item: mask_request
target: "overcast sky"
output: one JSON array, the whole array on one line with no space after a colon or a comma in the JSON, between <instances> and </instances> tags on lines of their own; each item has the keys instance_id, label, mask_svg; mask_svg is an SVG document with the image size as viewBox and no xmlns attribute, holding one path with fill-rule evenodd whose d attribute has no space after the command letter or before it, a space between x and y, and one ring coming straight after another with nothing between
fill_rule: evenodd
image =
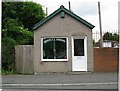
<instances>
[{"instance_id":1,"label":"overcast sky","mask_svg":"<svg viewBox=\"0 0 120 91\"><path fill-rule=\"evenodd\" d=\"M92 30L95 31L99 31L99 23L98 8L98 1L100 2L101 8L101 12L102 28L104 30L110 30L110 31L114 30L118 30L118 4L119 0L32 0L33 1L38 3L42 5L44 10L45 10L46 6L48 9L48 14L50 14L56 10L62 5L64 5L68 10L68 2L70 1L71 3L71 8L73 12L82 18L93 24L96 27Z\"/></svg>"},{"instance_id":2,"label":"overcast sky","mask_svg":"<svg viewBox=\"0 0 120 91\"><path fill-rule=\"evenodd\" d=\"M45 10L47 6L48 10L48 15L52 13L56 10L62 5L64 5L68 10L68 2L70 1L71 3L71 8L73 12L74 13L76 14L87 21L94 25L96 27L93 30L93 32L99 31L99 23L98 8L98 2L100 2L101 8L101 15L102 25L102 29L103 31L110 30L108 31L118 30L118 3L120 0L21 0L22 1L31 1L41 4L44 10ZM10 0L12 1L14 0Z\"/></svg>"}]
</instances>

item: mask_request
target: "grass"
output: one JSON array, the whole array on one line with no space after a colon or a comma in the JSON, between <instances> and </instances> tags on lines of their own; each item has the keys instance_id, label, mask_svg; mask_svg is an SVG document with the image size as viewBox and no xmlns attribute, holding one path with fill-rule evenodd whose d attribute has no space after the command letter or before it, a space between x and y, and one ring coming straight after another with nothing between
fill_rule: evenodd
<instances>
[{"instance_id":1,"label":"grass","mask_svg":"<svg viewBox=\"0 0 120 91\"><path fill-rule=\"evenodd\" d=\"M10 71L0 70L0 75L5 75L16 74L12 71Z\"/></svg>"},{"instance_id":2,"label":"grass","mask_svg":"<svg viewBox=\"0 0 120 91\"><path fill-rule=\"evenodd\" d=\"M28 73L23 73L10 71L0 70L0 75L10 75L14 74L25 75L34 75L31 73L32 74Z\"/></svg>"}]
</instances>

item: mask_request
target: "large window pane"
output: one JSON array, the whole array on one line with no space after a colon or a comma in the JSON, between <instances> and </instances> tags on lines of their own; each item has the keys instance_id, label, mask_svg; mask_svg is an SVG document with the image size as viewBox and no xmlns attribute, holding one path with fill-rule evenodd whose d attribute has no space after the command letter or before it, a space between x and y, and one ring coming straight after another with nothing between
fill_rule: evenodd
<instances>
[{"instance_id":1,"label":"large window pane","mask_svg":"<svg viewBox=\"0 0 120 91\"><path fill-rule=\"evenodd\" d=\"M74 56L84 56L84 39L74 39Z\"/></svg>"},{"instance_id":2,"label":"large window pane","mask_svg":"<svg viewBox=\"0 0 120 91\"><path fill-rule=\"evenodd\" d=\"M53 40L50 38L44 38L43 41L43 58L46 59L53 59L54 58L53 45Z\"/></svg>"},{"instance_id":3,"label":"large window pane","mask_svg":"<svg viewBox=\"0 0 120 91\"><path fill-rule=\"evenodd\" d=\"M60 39L56 39L55 45L56 43L56 58L59 59L66 59L67 58L66 47L66 38L58 38Z\"/></svg>"},{"instance_id":4,"label":"large window pane","mask_svg":"<svg viewBox=\"0 0 120 91\"><path fill-rule=\"evenodd\" d=\"M43 38L43 59L67 59L67 51L66 53L67 49L67 42L66 38Z\"/></svg>"}]
</instances>

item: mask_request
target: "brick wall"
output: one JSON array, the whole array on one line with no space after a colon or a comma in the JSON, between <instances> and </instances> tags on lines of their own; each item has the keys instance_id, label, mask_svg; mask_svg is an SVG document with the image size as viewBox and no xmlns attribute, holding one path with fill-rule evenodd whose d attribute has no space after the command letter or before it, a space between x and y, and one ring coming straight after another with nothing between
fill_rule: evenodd
<instances>
[{"instance_id":1,"label":"brick wall","mask_svg":"<svg viewBox=\"0 0 120 91\"><path fill-rule=\"evenodd\" d=\"M94 72L114 72L118 71L119 57L119 49L117 48L94 48Z\"/></svg>"}]
</instances>

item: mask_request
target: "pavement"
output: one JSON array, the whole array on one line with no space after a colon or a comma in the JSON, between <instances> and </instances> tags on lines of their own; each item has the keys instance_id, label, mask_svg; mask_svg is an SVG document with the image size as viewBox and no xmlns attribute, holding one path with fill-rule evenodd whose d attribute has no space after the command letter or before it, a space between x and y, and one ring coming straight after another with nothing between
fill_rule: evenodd
<instances>
[{"instance_id":1,"label":"pavement","mask_svg":"<svg viewBox=\"0 0 120 91\"><path fill-rule=\"evenodd\" d=\"M25 89L23 88L30 89L57 89L55 90L64 89L72 89L70 90L79 89L118 89L118 73L116 72L112 72L110 73L94 73L78 74L43 74L37 75L39 74L33 75L3 75L2 78L2 88L7 89L7 88L10 89Z\"/></svg>"}]
</instances>

